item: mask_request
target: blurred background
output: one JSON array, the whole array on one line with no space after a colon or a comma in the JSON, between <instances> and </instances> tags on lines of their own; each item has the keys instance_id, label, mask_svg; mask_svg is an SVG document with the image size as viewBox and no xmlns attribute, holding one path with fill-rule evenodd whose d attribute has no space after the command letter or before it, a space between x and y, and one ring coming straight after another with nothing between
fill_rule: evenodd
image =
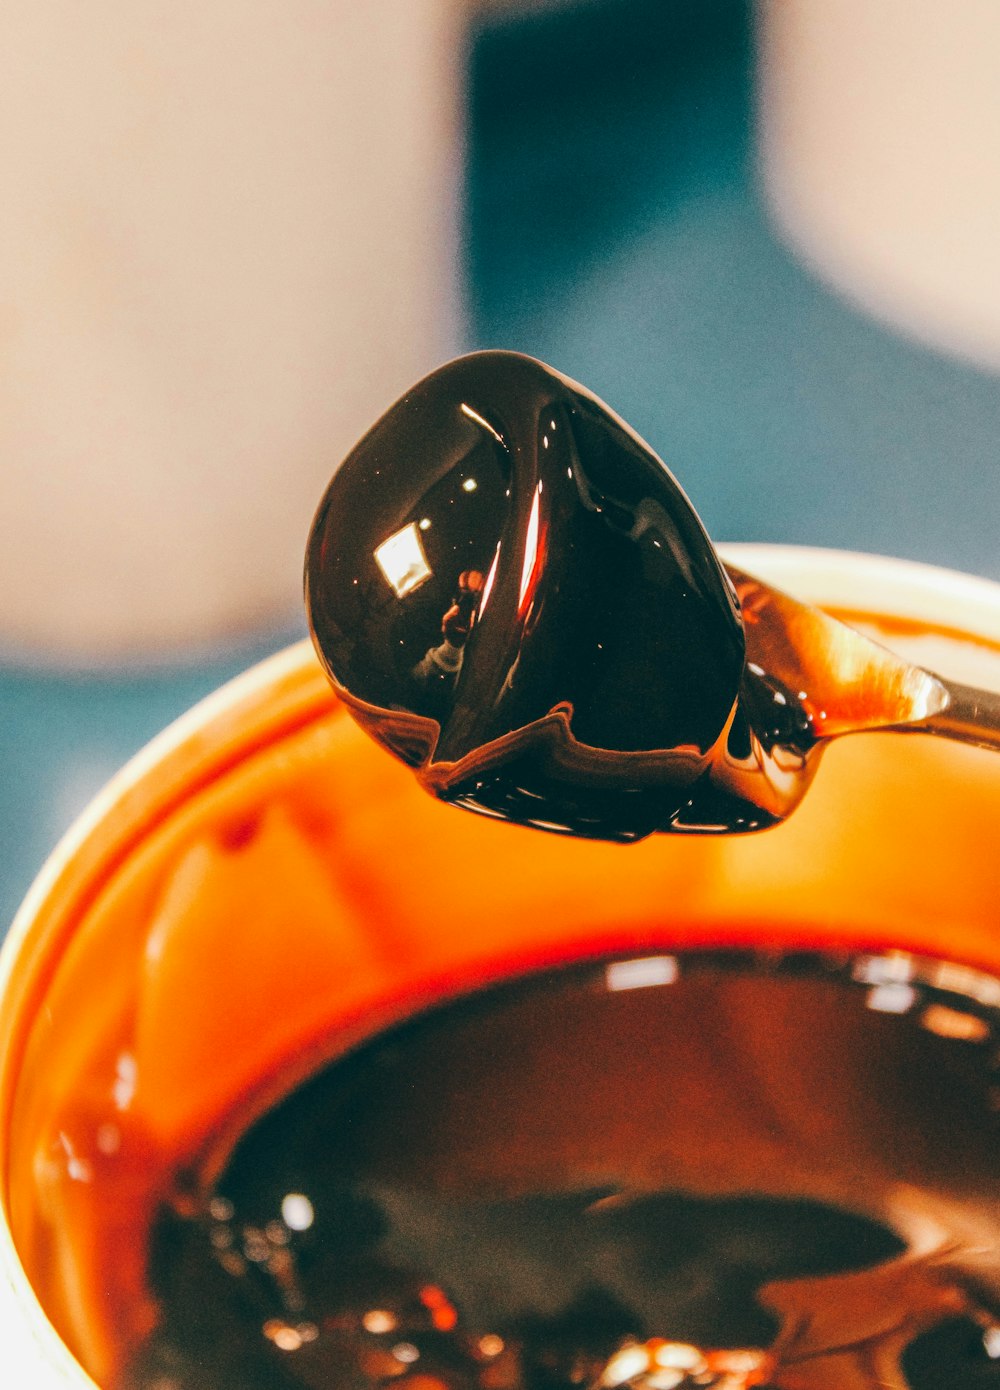
<instances>
[{"instance_id":1,"label":"blurred background","mask_svg":"<svg viewBox=\"0 0 1000 1390\"><path fill-rule=\"evenodd\" d=\"M159 728L230 675L305 631L298 600L301 553L313 509L336 462L377 415L415 379L455 352L488 345L533 353L598 392L667 459L716 538L804 543L894 554L1000 578L1000 86L994 81L1000 14L992 0L823 0L406 0L218 0L211 6L104 0L81 11L62 0L11 0L0 16L0 823L0 922L5 925L50 847L99 786Z\"/></svg>"}]
</instances>

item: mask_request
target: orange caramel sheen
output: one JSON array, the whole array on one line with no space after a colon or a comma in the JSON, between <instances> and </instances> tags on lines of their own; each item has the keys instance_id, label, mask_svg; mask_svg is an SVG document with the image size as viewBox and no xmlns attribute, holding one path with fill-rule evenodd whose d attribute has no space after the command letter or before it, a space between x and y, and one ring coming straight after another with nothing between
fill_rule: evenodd
<instances>
[{"instance_id":1,"label":"orange caramel sheen","mask_svg":"<svg viewBox=\"0 0 1000 1390\"><path fill-rule=\"evenodd\" d=\"M999 974L1000 857L985 844L1000 822L1000 777L995 754L917 735L863 734L830 748L811 793L788 823L749 837L657 837L626 847L550 836L459 811L427 797L408 771L369 741L343 712L305 647L280 661L264 702L252 691L180 742L111 814L44 907L1 1026L11 1042L5 1078L5 1198L16 1246L47 1315L98 1385L110 1380L122 1351L147 1335L157 1316L146 1282L147 1230L177 1168L196 1161L207 1174L220 1170L236 1137L273 1102L346 1047L435 1001L537 969L593 957L696 948L845 952L898 950L935 955ZM961 638L980 660L1000 672L1000 649ZM890 622L886 628L904 647L909 634Z\"/></svg>"}]
</instances>

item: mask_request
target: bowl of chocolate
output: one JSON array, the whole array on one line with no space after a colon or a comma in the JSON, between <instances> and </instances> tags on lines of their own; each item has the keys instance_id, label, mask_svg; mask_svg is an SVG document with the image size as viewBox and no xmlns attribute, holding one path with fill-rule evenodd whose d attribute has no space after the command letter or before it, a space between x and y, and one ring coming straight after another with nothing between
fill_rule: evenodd
<instances>
[{"instance_id":1,"label":"bowl of chocolate","mask_svg":"<svg viewBox=\"0 0 1000 1390\"><path fill-rule=\"evenodd\" d=\"M692 566L690 522L638 466L617 464L586 393L539 367L531 437L464 378L450 405L415 388L403 437L435 440L435 411L448 427L433 467L372 433L334 481L352 501L324 499L310 545L309 596L319 654L303 642L253 669L182 718L118 775L55 852L26 900L0 956L3 1227L0 1237L0 1326L25 1383L76 1390L574 1390L745 1390L946 1390L1000 1384L1000 1159L999 761L990 737L933 730L949 701L923 685L908 729L888 719L842 738L812 696L750 669L760 586L833 619L952 692L979 691L983 725L1000 682L1000 586L905 561L788 547L725 546ZM691 659L663 672L662 624Z\"/></svg>"}]
</instances>

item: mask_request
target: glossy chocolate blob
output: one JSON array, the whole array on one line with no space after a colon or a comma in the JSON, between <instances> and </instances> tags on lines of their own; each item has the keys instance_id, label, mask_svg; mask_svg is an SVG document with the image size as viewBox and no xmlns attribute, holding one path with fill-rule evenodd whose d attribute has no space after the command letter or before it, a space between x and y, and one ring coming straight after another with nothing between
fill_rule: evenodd
<instances>
[{"instance_id":1,"label":"glossy chocolate blob","mask_svg":"<svg viewBox=\"0 0 1000 1390\"><path fill-rule=\"evenodd\" d=\"M334 476L317 514L307 553L306 590L311 625L320 657L352 714L438 797L517 822L603 838L632 839L669 826L699 798L694 788L730 730L743 669L744 641L736 595L692 507L668 469L632 431L591 394L542 364L518 354L486 351L449 363L408 392L361 441Z\"/></svg>"}]
</instances>

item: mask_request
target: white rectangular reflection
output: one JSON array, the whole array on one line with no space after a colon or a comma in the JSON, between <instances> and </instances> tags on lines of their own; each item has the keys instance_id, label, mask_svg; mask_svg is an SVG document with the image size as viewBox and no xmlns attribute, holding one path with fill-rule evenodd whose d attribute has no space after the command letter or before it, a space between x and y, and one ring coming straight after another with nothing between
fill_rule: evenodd
<instances>
[{"instance_id":1,"label":"white rectangular reflection","mask_svg":"<svg viewBox=\"0 0 1000 1390\"><path fill-rule=\"evenodd\" d=\"M432 571L427 561L416 523L411 523L378 545L373 555L382 573L399 598L403 598L431 577Z\"/></svg>"},{"instance_id":2,"label":"white rectangular reflection","mask_svg":"<svg viewBox=\"0 0 1000 1390\"><path fill-rule=\"evenodd\" d=\"M913 979L916 967L914 958L904 953L898 953L881 956L864 956L855 962L852 973L854 979L859 982L874 985L905 983Z\"/></svg>"},{"instance_id":3,"label":"white rectangular reflection","mask_svg":"<svg viewBox=\"0 0 1000 1390\"><path fill-rule=\"evenodd\" d=\"M918 999L917 991L911 986L902 982L888 982L873 986L867 994L866 1003L869 1009L877 1012L897 1014L904 1014L912 1008Z\"/></svg>"},{"instance_id":4,"label":"white rectangular reflection","mask_svg":"<svg viewBox=\"0 0 1000 1390\"><path fill-rule=\"evenodd\" d=\"M620 991L674 984L678 977L678 962L674 956L657 956L609 963L604 973L606 986L609 991Z\"/></svg>"}]
</instances>

